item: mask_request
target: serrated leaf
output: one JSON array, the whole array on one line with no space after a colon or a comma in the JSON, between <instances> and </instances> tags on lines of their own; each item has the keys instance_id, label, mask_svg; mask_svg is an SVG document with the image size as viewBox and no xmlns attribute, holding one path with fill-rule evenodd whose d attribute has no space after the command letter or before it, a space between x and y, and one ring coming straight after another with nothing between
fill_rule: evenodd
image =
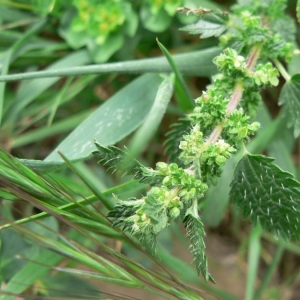
<instances>
[{"instance_id":1,"label":"serrated leaf","mask_svg":"<svg viewBox=\"0 0 300 300\"><path fill-rule=\"evenodd\" d=\"M192 205L186 212L184 219L185 226L187 231L187 235L191 243L190 247L194 258L194 264L199 275L200 271L202 275L206 281L210 281L216 283L214 279L208 271L208 265L207 258L205 254L205 246L204 237L205 235L204 226L198 215L198 206L196 200Z\"/></svg>"},{"instance_id":2,"label":"serrated leaf","mask_svg":"<svg viewBox=\"0 0 300 300\"><path fill-rule=\"evenodd\" d=\"M295 138L300 136L300 74L297 74L292 77L290 81L286 82L281 91L279 99L279 105L284 105L283 110L285 115L287 119L287 127L293 127L294 133Z\"/></svg>"},{"instance_id":3,"label":"serrated leaf","mask_svg":"<svg viewBox=\"0 0 300 300\"><path fill-rule=\"evenodd\" d=\"M165 203L161 201L152 195L148 195L145 200L145 205L143 205L143 209L147 217L151 218L151 224L153 225L152 229L153 229L154 234L157 234L167 227L168 223L168 220L167 211L165 207Z\"/></svg>"},{"instance_id":4,"label":"serrated leaf","mask_svg":"<svg viewBox=\"0 0 300 300\"><path fill-rule=\"evenodd\" d=\"M123 231L126 231L131 229L131 222L128 222L127 218L133 216L136 212L137 207L138 203L136 200L129 200L127 201L120 201L107 215L109 219L113 222L113 226L117 227L121 227Z\"/></svg>"},{"instance_id":5,"label":"serrated leaf","mask_svg":"<svg viewBox=\"0 0 300 300\"><path fill-rule=\"evenodd\" d=\"M130 157L126 151L123 151L117 147L113 146L103 146L97 143L95 143L97 150L92 152L95 158L99 160L98 162L104 166L108 166L108 170L113 173L117 171L121 175L129 175L133 178L145 183L150 183L153 181L150 176L145 176L143 171L147 168L131 156Z\"/></svg>"},{"instance_id":6,"label":"serrated leaf","mask_svg":"<svg viewBox=\"0 0 300 300\"><path fill-rule=\"evenodd\" d=\"M215 23L203 20L199 20L198 22L194 24L188 25L180 29L180 30L189 32L191 34L200 34L200 38L216 37L220 36L227 28L226 24Z\"/></svg>"},{"instance_id":7,"label":"serrated leaf","mask_svg":"<svg viewBox=\"0 0 300 300\"><path fill-rule=\"evenodd\" d=\"M170 156L169 157L170 162L174 162L182 166L182 162L178 158L181 151L179 147L180 141L182 141L182 136L188 133L190 130L191 125L189 120L184 118L180 118L179 121L171 126L171 130L166 134L167 138L165 143L166 151Z\"/></svg>"},{"instance_id":8,"label":"serrated leaf","mask_svg":"<svg viewBox=\"0 0 300 300\"><path fill-rule=\"evenodd\" d=\"M272 30L274 30L274 32L279 33L284 40L289 43L294 43L295 39L295 36L297 31L296 24L293 18L287 15L285 15L280 18L275 19L272 24Z\"/></svg>"},{"instance_id":9,"label":"serrated leaf","mask_svg":"<svg viewBox=\"0 0 300 300\"><path fill-rule=\"evenodd\" d=\"M261 155L249 155L240 160L235 171L234 178L231 184L231 188L230 195L233 202L236 206L244 212L244 217L250 216L252 222L257 223L259 222L264 230L286 239L300 240L300 228L299 224L300 218L300 184L291 173L285 172L273 163L274 159Z\"/></svg>"}]
</instances>

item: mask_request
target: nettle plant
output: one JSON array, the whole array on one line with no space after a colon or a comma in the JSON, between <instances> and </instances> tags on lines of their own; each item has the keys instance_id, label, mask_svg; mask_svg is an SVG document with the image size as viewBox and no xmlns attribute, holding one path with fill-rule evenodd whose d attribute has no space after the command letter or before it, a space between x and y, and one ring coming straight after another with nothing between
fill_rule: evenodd
<instances>
[{"instance_id":1,"label":"nettle plant","mask_svg":"<svg viewBox=\"0 0 300 300\"><path fill-rule=\"evenodd\" d=\"M113 146L106 147L96 144L98 150L93 153L102 165L108 165L111 170L117 170L131 175L136 179L151 186L147 194L139 199L118 199L118 204L108 214L114 225L134 234L155 253L155 240L159 233L177 219L181 219L186 228L196 269L207 280L214 281L208 270L204 239L205 231L200 215L199 207L209 186L216 184L228 159L238 153L242 157L237 163L231 185L230 197L233 204L243 213L244 217L250 217L251 221L277 237L298 241L300 236L299 214L300 210L300 183L289 173L282 170L274 163L274 159L263 155L249 153L244 146L260 127L260 123L251 121L257 110L261 99L260 90L266 86L278 86L280 72L288 81L284 86L280 95L279 103L284 105L283 109L290 118L289 125L294 125L295 136L299 136L299 114L298 105L293 105L294 98L290 95L299 84L299 75L288 79L282 63L289 62L297 51L294 44L295 26L291 18L284 14L286 1L255 0L251 1L243 1L233 7L230 12L226 13L204 9L190 9L186 7L178 9L181 13L200 16L196 24L186 26L182 29L192 34L198 34L203 38L218 36L224 51L213 60L220 72L212 78L212 82L199 98L195 99L195 107L180 124L174 126L168 137L167 147L172 153L170 163L158 162L155 169L147 167L130 157L129 153Z\"/></svg>"}]
</instances>

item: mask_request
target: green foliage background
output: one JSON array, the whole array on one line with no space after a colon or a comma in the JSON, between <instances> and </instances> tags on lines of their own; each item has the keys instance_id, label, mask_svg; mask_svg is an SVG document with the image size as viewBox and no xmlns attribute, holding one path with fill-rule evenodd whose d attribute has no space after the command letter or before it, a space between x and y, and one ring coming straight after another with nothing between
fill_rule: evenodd
<instances>
[{"instance_id":1,"label":"green foliage background","mask_svg":"<svg viewBox=\"0 0 300 300\"><path fill-rule=\"evenodd\" d=\"M140 243L139 236L132 236L125 218L134 214L137 202L124 201L128 210L118 209L117 199L138 199L148 191L148 183L155 185L143 167L154 167L158 161L178 160L178 144L190 128L185 116L194 107L194 101L210 83L211 76L218 72L213 60L221 51L221 46L229 41L243 52L250 36L230 41L230 34L219 43L216 37L227 31L223 22L233 4L229 1L149 0L96 1L92 0L54 1L0 1L0 97L0 178L1 240L0 265L1 299L12 299L16 295L30 299L37 297L79 297L83 299L121 298L115 286L126 288L125 293L130 300L138 289L144 291L140 299L240 299L286 299L287 293L297 300L300 247L281 238L299 240L299 129L299 56L296 52L287 65L274 61L281 75L278 83L277 74L272 74L272 85L280 84L275 88L265 88L261 94L263 99L254 121L261 123L261 128L247 145L247 155L240 153L228 160L216 185L209 188L202 203L189 207L185 216L185 227L175 222L161 233L153 249L155 237L150 234ZM208 271L207 266L215 262L208 251L205 256L204 225L208 235L208 250L210 233L222 240L222 234L226 236L228 244L233 245L243 280L234 284L243 286L241 293L223 282L216 269ZM298 26L291 16L279 21L274 15L272 26L297 48ZM146 204L145 209L157 222L157 232L168 224L167 216L154 196ZM192 252L204 279L200 278L191 263L192 258L173 255L178 245L187 253ZM277 8L271 0L254 1L253 9L262 2L270 16ZM188 12L187 7L217 13L207 19ZM297 3L289 1L286 11L294 16ZM256 80L260 85L266 84L264 74L257 73ZM243 212L239 214L229 203L230 199ZM126 232L112 226L112 221L118 222ZM185 235L191 240L192 248L188 249ZM255 194L264 195L266 206ZM172 215L176 215L179 206L173 205ZM265 48L275 56L277 48ZM176 14L178 7L185 7L182 14ZM205 280L215 280L217 285L207 284ZM240 0L238 4L247 5L250 1ZM243 107L251 114L253 106ZM285 263L289 260L295 261L293 265ZM280 205L290 201L291 206ZM248 199L242 203L236 199ZM277 1L279 6L285 1ZM233 187L229 193L230 182ZM97 164L98 159L104 166Z\"/></svg>"}]
</instances>

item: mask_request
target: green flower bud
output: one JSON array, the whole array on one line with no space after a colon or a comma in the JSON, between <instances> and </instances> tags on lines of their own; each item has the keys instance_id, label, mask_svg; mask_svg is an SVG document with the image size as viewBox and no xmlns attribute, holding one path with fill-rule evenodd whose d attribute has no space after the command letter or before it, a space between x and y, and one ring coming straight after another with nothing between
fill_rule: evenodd
<instances>
[{"instance_id":1,"label":"green flower bud","mask_svg":"<svg viewBox=\"0 0 300 300\"><path fill-rule=\"evenodd\" d=\"M180 214L180 209L178 207L174 207L170 209L169 208L168 215L173 219L177 218Z\"/></svg>"},{"instance_id":2,"label":"green flower bud","mask_svg":"<svg viewBox=\"0 0 300 300\"><path fill-rule=\"evenodd\" d=\"M227 160L226 157L222 156L223 155L218 155L216 158L216 163L220 166L224 166Z\"/></svg>"}]
</instances>

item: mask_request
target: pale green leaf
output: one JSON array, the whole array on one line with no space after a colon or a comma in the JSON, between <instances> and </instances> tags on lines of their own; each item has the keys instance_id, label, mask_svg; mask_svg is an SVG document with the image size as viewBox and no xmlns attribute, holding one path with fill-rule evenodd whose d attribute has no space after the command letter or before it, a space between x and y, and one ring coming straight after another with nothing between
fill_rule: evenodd
<instances>
[{"instance_id":1,"label":"pale green leaf","mask_svg":"<svg viewBox=\"0 0 300 300\"><path fill-rule=\"evenodd\" d=\"M256 223L260 223L263 229L286 239L299 240L300 238L299 216L300 208L300 183L289 173L282 170L272 162L275 159L260 155L249 155L240 160L235 171L234 178L231 184L231 190L230 192L231 198L236 207L240 209L244 212L244 217L251 217L252 222Z\"/></svg>"},{"instance_id":2,"label":"pale green leaf","mask_svg":"<svg viewBox=\"0 0 300 300\"><path fill-rule=\"evenodd\" d=\"M297 74L292 77L290 81L286 82L281 91L279 99L279 105L284 105L283 110L285 115L287 119L287 127L293 127L294 131L294 136L299 138L300 132L300 74Z\"/></svg>"},{"instance_id":3,"label":"pale green leaf","mask_svg":"<svg viewBox=\"0 0 300 300\"><path fill-rule=\"evenodd\" d=\"M137 131L133 137L128 147L131 156L136 157L145 149L145 145L152 139L155 134L162 120L172 96L174 87L173 81L173 76L171 75L166 77L159 87L153 105L150 110L146 118L141 126Z\"/></svg>"},{"instance_id":4,"label":"pale green leaf","mask_svg":"<svg viewBox=\"0 0 300 300\"><path fill-rule=\"evenodd\" d=\"M95 138L99 144L103 146L111 145L116 143L136 129L144 120L152 105L161 79L157 74L146 74L132 82L116 94L102 105L82 123L66 138L54 150L44 161L63 161L57 151L61 152L70 160L76 160L86 158L95 150L94 142Z\"/></svg>"}]
</instances>

